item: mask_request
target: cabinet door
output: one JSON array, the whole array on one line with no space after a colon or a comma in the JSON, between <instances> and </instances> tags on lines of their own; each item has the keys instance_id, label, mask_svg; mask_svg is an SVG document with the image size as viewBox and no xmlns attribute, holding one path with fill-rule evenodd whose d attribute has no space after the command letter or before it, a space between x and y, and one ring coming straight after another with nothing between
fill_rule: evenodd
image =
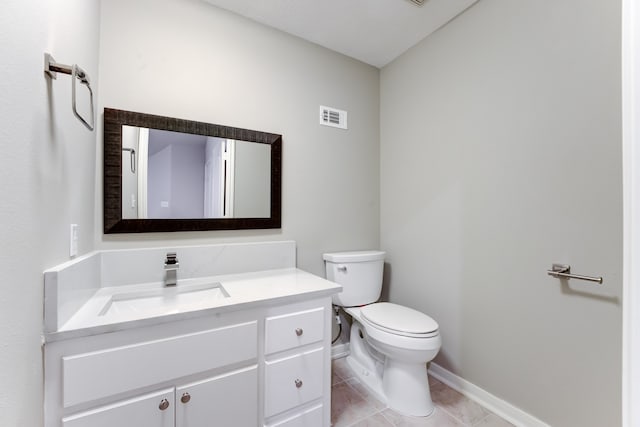
<instances>
[{"instance_id":1,"label":"cabinet door","mask_svg":"<svg viewBox=\"0 0 640 427\"><path fill-rule=\"evenodd\" d=\"M232 372L205 380L189 384L176 388L176 427L209 427L213 426L254 427L258 424L258 389L257 366Z\"/></svg>"},{"instance_id":2,"label":"cabinet door","mask_svg":"<svg viewBox=\"0 0 640 427\"><path fill-rule=\"evenodd\" d=\"M166 389L161 391L137 397L63 418L62 427L102 427L125 426L148 427L173 427L175 410L173 389Z\"/></svg>"}]
</instances>

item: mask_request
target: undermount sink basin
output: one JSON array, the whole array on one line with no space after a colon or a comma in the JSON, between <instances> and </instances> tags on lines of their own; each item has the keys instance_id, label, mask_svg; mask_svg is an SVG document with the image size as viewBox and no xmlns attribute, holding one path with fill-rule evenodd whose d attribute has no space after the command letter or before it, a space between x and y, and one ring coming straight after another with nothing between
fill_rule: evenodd
<instances>
[{"instance_id":1,"label":"undermount sink basin","mask_svg":"<svg viewBox=\"0 0 640 427\"><path fill-rule=\"evenodd\" d=\"M229 294L219 282L194 285L179 285L145 290L127 291L115 293L110 297L99 312L99 316L116 316L125 318L134 317L139 318L201 309L211 306L211 301L228 298Z\"/></svg>"}]
</instances>

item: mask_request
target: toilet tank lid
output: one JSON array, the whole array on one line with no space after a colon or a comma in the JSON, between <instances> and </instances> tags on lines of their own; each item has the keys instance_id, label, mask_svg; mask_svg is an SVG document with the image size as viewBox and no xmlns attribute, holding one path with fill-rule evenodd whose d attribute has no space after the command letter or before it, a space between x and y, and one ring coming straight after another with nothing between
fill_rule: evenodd
<instances>
[{"instance_id":1,"label":"toilet tank lid","mask_svg":"<svg viewBox=\"0 0 640 427\"><path fill-rule=\"evenodd\" d=\"M326 261L337 263L362 262L384 260L385 254L387 254L383 251L373 250L368 250L364 251L349 251L345 252L325 253L322 258Z\"/></svg>"}]
</instances>

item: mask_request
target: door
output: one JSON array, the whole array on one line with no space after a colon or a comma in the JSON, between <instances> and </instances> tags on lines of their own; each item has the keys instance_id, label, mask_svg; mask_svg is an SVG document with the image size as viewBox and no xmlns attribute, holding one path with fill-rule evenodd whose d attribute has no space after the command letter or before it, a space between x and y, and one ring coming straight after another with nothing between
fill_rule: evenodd
<instances>
[{"instance_id":1,"label":"door","mask_svg":"<svg viewBox=\"0 0 640 427\"><path fill-rule=\"evenodd\" d=\"M210 427L215 420L215 426L254 427L258 424L258 390L257 365L248 368L228 373L201 381L192 383L176 388L176 427Z\"/></svg>"},{"instance_id":2,"label":"door","mask_svg":"<svg viewBox=\"0 0 640 427\"><path fill-rule=\"evenodd\" d=\"M424 312L439 322L443 345L434 363L551 425L590 427L621 425L622 295L622 180L620 68L620 2L569 2L523 2L506 11L507 2L478 2L456 22L408 53L381 74L380 203L380 248L386 251L385 288L389 300ZM574 279L556 279L546 274L554 263L569 264L573 273L604 278L603 285Z\"/></svg>"}]
</instances>

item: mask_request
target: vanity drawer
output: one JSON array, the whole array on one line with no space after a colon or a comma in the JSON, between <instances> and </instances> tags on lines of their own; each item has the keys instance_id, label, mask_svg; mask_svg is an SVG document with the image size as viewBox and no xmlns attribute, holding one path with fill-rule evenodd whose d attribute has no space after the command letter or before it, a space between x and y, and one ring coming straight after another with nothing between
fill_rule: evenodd
<instances>
[{"instance_id":1,"label":"vanity drawer","mask_svg":"<svg viewBox=\"0 0 640 427\"><path fill-rule=\"evenodd\" d=\"M323 381L324 371L323 366L324 348L319 348L314 350L271 362L266 362L265 377L265 418L321 397L323 392Z\"/></svg>"},{"instance_id":2,"label":"vanity drawer","mask_svg":"<svg viewBox=\"0 0 640 427\"><path fill-rule=\"evenodd\" d=\"M268 317L266 320L265 353L269 354L320 341L324 338L324 308L320 307L315 309L307 310L278 316Z\"/></svg>"},{"instance_id":3,"label":"vanity drawer","mask_svg":"<svg viewBox=\"0 0 640 427\"><path fill-rule=\"evenodd\" d=\"M286 419L282 421L271 424L267 427L323 427L323 405L319 405Z\"/></svg>"},{"instance_id":4,"label":"vanity drawer","mask_svg":"<svg viewBox=\"0 0 640 427\"><path fill-rule=\"evenodd\" d=\"M186 376L236 363L252 360L257 357L257 321L253 321L205 331L131 345L64 357L62 359L63 383L63 406L67 407Z\"/></svg>"}]
</instances>

